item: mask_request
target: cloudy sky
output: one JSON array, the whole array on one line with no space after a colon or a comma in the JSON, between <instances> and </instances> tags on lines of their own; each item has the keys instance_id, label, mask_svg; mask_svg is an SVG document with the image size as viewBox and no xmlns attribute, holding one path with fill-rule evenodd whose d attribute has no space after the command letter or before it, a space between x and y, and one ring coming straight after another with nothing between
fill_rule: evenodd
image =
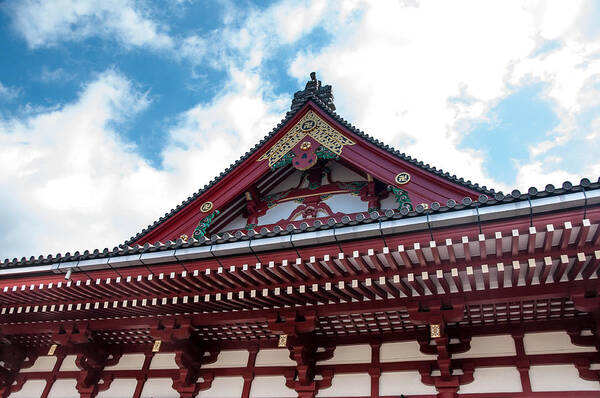
<instances>
[{"instance_id":1,"label":"cloudy sky","mask_svg":"<svg viewBox=\"0 0 600 398\"><path fill-rule=\"evenodd\" d=\"M503 191L588 178L596 180L600 171L600 3L568 1L523 2L378 0L245 2L185 0L166 2L114 0L10 0L0 3L0 259L116 246L202 187L271 130L288 110L293 92L303 87L311 70L325 83L333 86L338 113L364 131L421 160L471 180Z\"/></svg>"}]
</instances>

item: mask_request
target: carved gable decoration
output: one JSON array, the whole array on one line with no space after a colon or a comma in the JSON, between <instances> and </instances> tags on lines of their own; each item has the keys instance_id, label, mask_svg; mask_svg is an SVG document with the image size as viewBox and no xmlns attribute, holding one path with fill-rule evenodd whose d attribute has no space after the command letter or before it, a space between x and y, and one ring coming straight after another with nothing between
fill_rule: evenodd
<instances>
[{"instance_id":1,"label":"carved gable decoration","mask_svg":"<svg viewBox=\"0 0 600 398\"><path fill-rule=\"evenodd\" d=\"M335 159L339 157L345 145L355 145L355 142L344 136L318 116L318 115L310 109L305 116L286 134L278 141L263 155L257 160L260 161L268 160L269 165L272 169L276 169L291 164L297 169L302 170L307 170L316 164L319 159Z\"/></svg>"},{"instance_id":2,"label":"carved gable decoration","mask_svg":"<svg viewBox=\"0 0 600 398\"><path fill-rule=\"evenodd\" d=\"M304 227L336 224L347 218L357 222L372 218L373 212L405 215L412 211L420 212L432 205L443 204L450 200L455 203L466 196L473 200L481 194L490 194L491 192L417 161L362 133L336 115L331 86L322 86L313 72L305 89L295 93L290 112L286 117L258 148L254 149L216 178L207 186L126 243L141 245L158 241L217 238L222 234L228 240L255 236L248 231L287 231Z\"/></svg>"}]
</instances>

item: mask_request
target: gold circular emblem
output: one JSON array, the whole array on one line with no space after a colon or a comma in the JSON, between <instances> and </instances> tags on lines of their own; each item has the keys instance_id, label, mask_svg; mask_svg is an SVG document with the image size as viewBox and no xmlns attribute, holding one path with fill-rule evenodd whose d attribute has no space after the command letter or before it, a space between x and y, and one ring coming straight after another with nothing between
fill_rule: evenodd
<instances>
[{"instance_id":1,"label":"gold circular emblem","mask_svg":"<svg viewBox=\"0 0 600 398\"><path fill-rule=\"evenodd\" d=\"M411 175L406 172L403 172L396 175L395 180L397 184L401 185L405 184L409 182L411 177L409 176Z\"/></svg>"},{"instance_id":2,"label":"gold circular emblem","mask_svg":"<svg viewBox=\"0 0 600 398\"><path fill-rule=\"evenodd\" d=\"M310 149L311 145L312 144L308 141L304 141L300 146L300 149L304 151Z\"/></svg>"},{"instance_id":3,"label":"gold circular emblem","mask_svg":"<svg viewBox=\"0 0 600 398\"><path fill-rule=\"evenodd\" d=\"M316 124L314 120L306 120L306 121L302 123L301 128L302 131L306 132L310 131L316 127Z\"/></svg>"},{"instance_id":4,"label":"gold circular emblem","mask_svg":"<svg viewBox=\"0 0 600 398\"><path fill-rule=\"evenodd\" d=\"M206 202L202 204L200 209L201 211L206 213L213 209L213 203L209 201Z\"/></svg>"},{"instance_id":5,"label":"gold circular emblem","mask_svg":"<svg viewBox=\"0 0 600 398\"><path fill-rule=\"evenodd\" d=\"M422 203L419 205L423 206L424 209L428 209L429 207L430 206L426 203Z\"/></svg>"}]
</instances>

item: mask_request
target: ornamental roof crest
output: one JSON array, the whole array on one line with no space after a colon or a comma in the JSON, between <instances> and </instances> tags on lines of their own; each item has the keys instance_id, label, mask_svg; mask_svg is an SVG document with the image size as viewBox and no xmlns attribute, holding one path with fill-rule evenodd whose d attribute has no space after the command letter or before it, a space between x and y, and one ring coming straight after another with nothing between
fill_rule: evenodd
<instances>
[{"instance_id":1,"label":"ornamental roof crest","mask_svg":"<svg viewBox=\"0 0 600 398\"><path fill-rule=\"evenodd\" d=\"M317 159L325 156L332 158L338 157L342 152L344 146L349 145L355 145L355 142L345 136L332 127L310 109L291 129L264 154L257 161L268 160L270 168L277 168L290 163L296 168L301 170L305 170L311 167L315 164Z\"/></svg>"}]
</instances>

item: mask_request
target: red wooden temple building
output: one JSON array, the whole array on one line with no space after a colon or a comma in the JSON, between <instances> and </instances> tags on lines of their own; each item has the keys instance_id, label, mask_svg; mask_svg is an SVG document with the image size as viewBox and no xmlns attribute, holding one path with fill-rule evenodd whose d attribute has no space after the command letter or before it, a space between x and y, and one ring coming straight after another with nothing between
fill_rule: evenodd
<instances>
[{"instance_id":1,"label":"red wooden temple building","mask_svg":"<svg viewBox=\"0 0 600 398\"><path fill-rule=\"evenodd\" d=\"M304 90L295 93L290 113L260 143L194 195L126 242L116 248L7 260L0 264L0 397L87 398L133 398L432 397L600 397L600 262L600 184L590 180L502 194L428 166L366 135L335 114L331 86L322 86L313 73Z\"/></svg>"}]
</instances>

